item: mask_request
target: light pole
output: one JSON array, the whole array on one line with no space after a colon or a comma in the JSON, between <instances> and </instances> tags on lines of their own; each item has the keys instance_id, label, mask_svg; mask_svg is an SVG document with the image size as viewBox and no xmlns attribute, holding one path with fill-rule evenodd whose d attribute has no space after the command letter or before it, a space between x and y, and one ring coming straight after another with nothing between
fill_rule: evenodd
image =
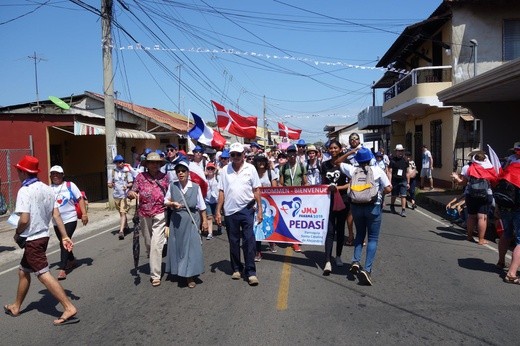
<instances>
[{"instance_id":1,"label":"light pole","mask_svg":"<svg viewBox=\"0 0 520 346\"><path fill-rule=\"evenodd\" d=\"M477 74L477 66L478 58L477 60L478 43L476 39L472 39L471 41L470 39L470 44L471 44L474 56L474 60L473 58L474 64L474 78Z\"/></svg>"}]
</instances>

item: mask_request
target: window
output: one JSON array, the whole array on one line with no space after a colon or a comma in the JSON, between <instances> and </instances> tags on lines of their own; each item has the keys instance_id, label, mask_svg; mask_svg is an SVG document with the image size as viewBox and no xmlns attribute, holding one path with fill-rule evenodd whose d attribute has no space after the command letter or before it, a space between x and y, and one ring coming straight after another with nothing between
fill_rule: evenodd
<instances>
[{"instance_id":1,"label":"window","mask_svg":"<svg viewBox=\"0 0 520 346\"><path fill-rule=\"evenodd\" d=\"M442 168L442 120L437 120L430 122L430 133L431 149L431 153L433 157L433 167L438 168Z\"/></svg>"},{"instance_id":2,"label":"window","mask_svg":"<svg viewBox=\"0 0 520 346\"><path fill-rule=\"evenodd\" d=\"M506 61L512 60L520 57L520 20L504 20L503 45L503 60Z\"/></svg>"}]
</instances>

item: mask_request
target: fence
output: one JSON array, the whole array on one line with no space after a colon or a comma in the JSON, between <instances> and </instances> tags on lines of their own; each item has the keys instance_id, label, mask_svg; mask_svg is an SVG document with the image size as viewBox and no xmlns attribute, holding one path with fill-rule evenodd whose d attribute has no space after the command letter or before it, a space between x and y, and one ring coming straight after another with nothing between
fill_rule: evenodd
<instances>
[{"instance_id":1,"label":"fence","mask_svg":"<svg viewBox=\"0 0 520 346\"><path fill-rule=\"evenodd\" d=\"M19 162L24 155L32 155L32 150L28 148L29 149L0 149L0 193L5 197L9 210L12 211L15 205L17 192L21 186L21 182L19 179L16 168L13 165Z\"/></svg>"}]
</instances>

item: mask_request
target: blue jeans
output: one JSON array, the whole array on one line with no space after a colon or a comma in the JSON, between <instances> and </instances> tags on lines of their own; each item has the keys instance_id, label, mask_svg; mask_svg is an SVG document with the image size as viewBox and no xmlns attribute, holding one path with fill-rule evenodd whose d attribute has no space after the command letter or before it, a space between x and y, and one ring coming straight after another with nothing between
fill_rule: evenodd
<instances>
[{"instance_id":1,"label":"blue jeans","mask_svg":"<svg viewBox=\"0 0 520 346\"><path fill-rule=\"evenodd\" d=\"M381 223L382 218L381 213L381 204L359 205L352 204L351 207L353 219L356 227L356 236L354 242L354 254L352 260L354 262L361 262L361 258L363 247L363 242L368 231L368 238L365 263L364 268L366 271L371 272L372 264L376 254Z\"/></svg>"},{"instance_id":2,"label":"blue jeans","mask_svg":"<svg viewBox=\"0 0 520 346\"><path fill-rule=\"evenodd\" d=\"M504 233L508 239L512 239L515 235L516 245L520 245L520 211L509 211L501 209L500 214L504 229Z\"/></svg>"},{"instance_id":3,"label":"blue jeans","mask_svg":"<svg viewBox=\"0 0 520 346\"><path fill-rule=\"evenodd\" d=\"M255 254L255 238L253 229L254 223L254 209L247 207L231 215L225 217L225 221L230 247L230 260L233 273L234 272L241 272L244 268L244 274L247 279L250 276L256 276L256 268L254 260ZM244 266L242 265L240 257L240 243L241 233L242 235L242 246L244 257Z\"/></svg>"}]
</instances>

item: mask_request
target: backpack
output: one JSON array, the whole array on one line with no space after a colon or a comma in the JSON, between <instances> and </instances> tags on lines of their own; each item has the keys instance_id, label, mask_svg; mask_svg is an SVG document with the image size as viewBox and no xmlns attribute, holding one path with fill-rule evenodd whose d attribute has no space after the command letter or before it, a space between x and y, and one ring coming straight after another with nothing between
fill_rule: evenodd
<instances>
[{"instance_id":1,"label":"backpack","mask_svg":"<svg viewBox=\"0 0 520 346\"><path fill-rule=\"evenodd\" d=\"M467 195L475 199L486 199L488 195L488 190L490 186L488 181L487 180L482 178L478 178L470 176L469 178L467 191Z\"/></svg>"},{"instance_id":2,"label":"backpack","mask_svg":"<svg viewBox=\"0 0 520 346\"><path fill-rule=\"evenodd\" d=\"M348 191L348 198L352 204L372 204L376 202L378 197L378 187L375 181L373 170L368 165L363 167L356 167L349 186Z\"/></svg>"},{"instance_id":3,"label":"backpack","mask_svg":"<svg viewBox=\"0 0 520 346\"><path fill-rule=\"evenodd\" d=\"M520 207L520 189L513 184L507 180L501 179L493 190L493 196L496 204L501 207L506 208L516 208Z\"/></svg>"}]
</instances>

